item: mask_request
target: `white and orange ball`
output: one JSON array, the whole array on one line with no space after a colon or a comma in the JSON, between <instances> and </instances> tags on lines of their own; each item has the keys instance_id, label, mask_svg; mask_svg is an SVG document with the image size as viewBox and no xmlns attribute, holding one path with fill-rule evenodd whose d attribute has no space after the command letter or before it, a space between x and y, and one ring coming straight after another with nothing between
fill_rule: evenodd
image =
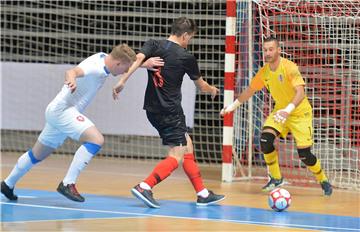
<instances>
[{"instance_id":1,"label":"white and orange ball","mask_svg":"<svg viewBox=\"0 0 360 232\"><path fill-rule=\"evenodd\" d=\"M279 212L285 210L290 206L291 202L291 197L290 193L286 190L282 188L276 188L269 193L268 199L268 203L271 209L272 208L274 210Z\"/></svg>"}]
</instances>

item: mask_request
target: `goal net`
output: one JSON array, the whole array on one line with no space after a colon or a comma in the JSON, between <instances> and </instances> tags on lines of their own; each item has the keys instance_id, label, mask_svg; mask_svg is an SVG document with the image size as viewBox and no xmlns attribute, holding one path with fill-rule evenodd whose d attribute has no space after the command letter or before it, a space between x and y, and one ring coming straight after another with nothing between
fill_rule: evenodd
<instances>
[{"instance_id":1,"label":"goal net","mask_svg":"<svg viewBox=\"0 0 360 232\"><path fill-rule=\"evenodd\" d=\"M142 1L84 0L55 1L49 0L5 0L1 3L1 52L2 84L1 97L2 101L1 140L1 151L21 153L33 145L44 124L44 113L46 106L61 88L66 68L72 67L90 55L99 52L110 52L112 47L120 43L126 43L137 52L147 39L165 39L169 36L171 24L176 17L184 16L194 19L199 27L199 31L187 49L196 56L205 80L212 85L221 86L223 77L225 14L226 1L213 0L209 1L201 0L158 1L146 0ZM142 116L146 121L146 125L151 128L142 109L144 92L138 91L140 102L135 108L133 98L120 96L120 100L116 105L111 99L111 85L103 87L85 113L103 133L105 126L111 132L105 132L105 143L99 155L109 157L117 157L140 160L162 159L166 153L157 133L149 135L144 132L149 128L143 128L136 118ZM192 111L193 125L189 125L189 132L193 139L197 161L219 166L221 162L221 119L219 115L222 105L221 96L212 101L208 94L202 94L195 91ZM123 112L115 115L115 110L119 107L133 108L138 111L135 115L124 115L124 120L132 119L136 121L119 128L126 132L112 131L113 127L120 123ZM69 140L55 152L61 154L73 154L79 144ZM94 118L93 116L102 113L103 117ZM127 133L128 128L137 132ZM131 79L128 81L136 84L136 80Z\"/></svg>"},{"instance_id":2,"label":"goal net","mask_svg":"<svg viewBox=\"0 0 360 232\"><path fill-rule=\"evenodd\" d=\"M313 107L314 144L312 151L322 161L322 166L333 185L343 188L360 189L360 52L360 1L342 0L284 0L280 1L259 0L255 1L237 1L236 47L237 53L236 65L237 71L235 92L239 92L249 85L250 78L248 73L251 69L253 74L263 65L262 48L263 39L270 35L275 35L281 42L282 56L294 61L298 65L306 84L306 93ZM267 178L267 169L259 145L262 124L272 109L272 100L266 90L258 93L247 103L241 106L234 114L233 161L234 172L233 179L256 178ZM279 159L281 171L287 181L297 184L311 185L316 180L313 176L299 160L293 139L290 134L286 139L276 142L279 152ZM251 58L248 51L253 51Z\"/></svg>"}]
</instances>

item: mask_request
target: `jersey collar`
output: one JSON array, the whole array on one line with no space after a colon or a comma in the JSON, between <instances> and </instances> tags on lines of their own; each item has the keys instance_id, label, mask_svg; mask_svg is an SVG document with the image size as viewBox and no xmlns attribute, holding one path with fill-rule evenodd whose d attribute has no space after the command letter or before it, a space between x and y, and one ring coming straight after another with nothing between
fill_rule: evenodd
<instances>
[{"instance_id":1,"label":"jersey collar","mask_svg":"<svg viewBox=\"0 0 360 232\"><path fill-rule=\"evenodd\" d=\"M103 68L107 76L108 74L109 76L110 72L106 66L104 61L104 67ZM104 53L100 55L100 58L104 58L104 60L107 55Z\"/></svg>"},{"instance_id":2,"label":"jersey collar","mask_svg":"<svg viewBox=\"0 0 360 232\"><path fill-rule=\"evenodd\" d=\"M105 72L108 76L110 73L110 72L106 66L104 64L103 70L104 69Z\"/></svg>"}]
</instances>

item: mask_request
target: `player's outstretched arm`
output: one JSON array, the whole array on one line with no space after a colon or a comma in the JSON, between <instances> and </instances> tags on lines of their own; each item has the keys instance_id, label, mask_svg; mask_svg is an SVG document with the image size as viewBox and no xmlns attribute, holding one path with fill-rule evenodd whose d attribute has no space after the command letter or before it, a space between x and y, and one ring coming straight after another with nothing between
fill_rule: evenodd
<instances>
[{"instance_id":1,"label":"player's outstretched arm","mask_svg":"<svg viewBox=\"0 0 360 232\"><path fill-rule=\"evenodd\" d=\"M253 90L251 87L247 87L244 91L240 93L240 95L236 98L234 102L227 106L226 106L221 110L220 115L223 116L226 114L227 114L234 111L237 108L244 102L248 100L249 98L253 96L256 91L257 90Z\"/></svg>"},{"instance_id":2,"label":"player's outstretched arm","mask_svg":"<svg viewBox=\"0 0 360 232\"><path fill-rule=\"evenodd\" d=\"M118 82L113 88L112 92L113 98L114 100L118 99L119 92L120 93L123 89L124 87L126 82L129 78L136 70L139 66L140 67L143 62L144 58L145 60L145 55L141 53L139 53L136 55L137 59L136 60L125 74L123 74L123 75Z\"/></svg>"},{"instance_id":3,"label":"player's outstretched arm","mask_svg":"<svg viewBox=\"0 0 360 232\"><path fill-rule=\"evenodd\" d=\"M200 78L194 81L197 88L203 93L209 93L211 94L211 98L214 99L219 93L219 89L217 87L210 85L201 77Z\"/></svg>"}]
</instances>

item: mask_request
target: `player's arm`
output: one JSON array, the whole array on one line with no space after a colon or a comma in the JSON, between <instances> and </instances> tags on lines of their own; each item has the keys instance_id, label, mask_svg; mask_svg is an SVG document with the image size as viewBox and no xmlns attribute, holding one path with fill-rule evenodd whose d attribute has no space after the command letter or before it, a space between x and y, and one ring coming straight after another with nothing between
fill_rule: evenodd
<instances>
[{"instance_id":1,"label":"player's arm","mask_svg":"<svg viewBox=\"0 0 360 232\"><path fill-rule=\"evenodd\" d=\"M142 63L141 67L142 67L155 72L160 70L158 69L163 66L164 66L164 62L162 58L158 57L152 57L146 60L146 61Z\"/></svg>"},{"instance_id":2,"label":"player's arm","mask_svg":"<svg viewBox=\"0 0 360 232\"><path fill-rule=\"evenodd\" d=\"M84 75L84 71L79 67L77 66L73 68L66 71L65 74L65 79L64 84L68 86L72 94L76 89L76 78L85 76Z\"/></svg>"},{"instance_id":3,"label":"player's arm","mask_svg":"<svg viewBox=\"0 0 360 232\"><path fill-rule=\"evenodd\" d=\"M292 111L298 106L305 97L305 93L304 89L305 83L298 68L296 64L291 64L288 66L287 67L289 75L289 79L295 91L295 95L289 104L283 109L277 111L274 116L274 120L281 123L284 123L289 116Z\"/></svg>"},{"instance_id":4,"label":"player's arm","mask_svg":"<svg viewBox=\"0 0 360 232\"><path fill-rule=\"evenodd\" d=\"M195 83L195 84L198 89L203 93L209 93L211 94L211 98L214 99L217 95L219 93L219 89L216 87L209 84L201 77L193 82Z\"/></svg>"},{"instance_id":5,"label":"player's arm","mask_svg":"<svg viewBox=\"0 0 360 232\"><path fill-rule=\"evenodd\" d=\"M145 60L145 55L142 53L138 53L136 56L137 59L136 60L125 74L123 74L123 75L118 82L113 88L113 98L116 99L117 99L120 92L121 92L124 87L126 82L129 78L136 70L136 69L140 67L143 62L144 58Z\"/></svg>"},{"instance_id":6,"label":"player's arm","mask_svg":"<svg viewBox=\"0 0 360 232\"><path fill-rule=\"evenodd\" d=\"M299 85L294 87L295 91L295 95L290 103L283 109L277 111L274 116L275 121L282 123L284 123L289 116L292 111L298 106L305 97L305 94L304 85Z\"/></svg>"},{"instance_id":7,"label":"player's arm","mask_svg":"<svg viewBox=\"0 0 360 232\"><path fill-rule=\"evenodd\" d=\"M220 115L223 116L228 113L232 112L242 104L255 94L255 92L260 90L264 87L264 83L262 80L263 73L265 68L261 68L257 73L253 79L251 80L250 84L245 90L241 92L235 100L234 102L233 102L229 105L225 105L225 107L221 110Z\"/></svg>"},{"instance_id":8,"label":"player's arm","mask_svg":"<svg viewBox=\"0 0 360 232\"><path fill-rule=\"evenodd\" d=\"M252 89L249 85L245 90L241 92L237 98L236 98L234 102L227 106L226 106L221 110L220 115L223 116L228 113L232 112L237 108L243 103L245 102L251 97L255 94L256 90Z\"/></svg>"}]
</instances>

